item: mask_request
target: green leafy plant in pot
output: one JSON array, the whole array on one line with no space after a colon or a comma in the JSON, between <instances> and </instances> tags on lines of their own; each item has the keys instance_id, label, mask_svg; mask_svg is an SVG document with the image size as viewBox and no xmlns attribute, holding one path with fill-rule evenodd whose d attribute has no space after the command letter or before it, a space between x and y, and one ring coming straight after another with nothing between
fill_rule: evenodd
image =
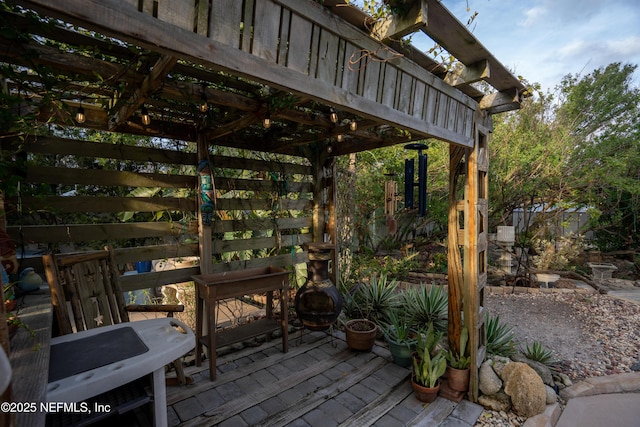
<instances>
[{"instance_id":1,"label":"green leafy plant in pot","mask_svg":"<svg viewBox=\"0 0 640 427\"><path fill-rule=\"evenodd\" d=\"M450 388L457 391L464 392L468 391L469 377L470 356L466 355L467 346L469 338L468 328L465 325L461 330L459 342L459 352L454 352L450 348L446 355L447 364L446 373L447 381Z\"/></svg>"},{"instance_id":2,"label":"green leafy plant in pot","mask_svg":"<svg viewBox=\"0 0 640 427\"><path fill-rule=\"evenodd\" d=\"M397 365L408 368L411 364L412 353L415 349L418 338L418 333L413 327L413 318L400 308L396 308L388 313L388 323L383 323L382 328L387 342L394 361Z\"/></svg>"},{"instance_id":3,"label":"green leafy plant in pot","mask_svg":"<svg viewBox=\"0 0 640 427\"><path fill-rule=\"evenodd\" d=\"M443 352L439 351L432 358L426 346L421 353L415 352L413 359L413 366L412 385L415 395L420 401L429 403L434 401L437 396L440 386L439 378L445 373L446 367L446 361Z\"/></svg>"},{"instance_id":4,"label":"green leafy plant in pot","mask_svg":"<svg viewBox=\"0 0 640 427\"><path fill-rule=\"evenodd\" d=\"M435 330L433 323L430 322L428 325L426 330L420 328L418 332L418 337L416 345L416 350L417 354L423 353L426 349L432 357L435 355L439 347L439 345L443 335L443 332Z\"/></svg>"}]
</instances>

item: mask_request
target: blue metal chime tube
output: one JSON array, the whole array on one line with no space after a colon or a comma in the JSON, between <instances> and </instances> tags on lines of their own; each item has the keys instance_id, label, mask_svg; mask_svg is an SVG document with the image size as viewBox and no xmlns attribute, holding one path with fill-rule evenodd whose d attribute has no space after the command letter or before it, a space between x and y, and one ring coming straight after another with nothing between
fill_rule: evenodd
<instances>
[{"instance_id":1,"label":"blue metal chime tube","mask_svg":"<svg viewBox=\"0 0 640 427\"><path fill-rule=\"evenodd\" d=\"M422 217L426 216L427 200L427 165L428 159L427 154L419 154L418 159L419 163L418 170L418 204L419 216Z\"/></svg>"},{"instance_id":2,"label":"blue metal chime tube","mask_svg":"<svg viewBox=\"0 0 640 427\"><path fill-rule=\"evenodd\" d=\"M405 208L410 209L414 207L414 173L415 167L413 159L405 159L405 168L404 179L405 183L404 192Z\"/></svg>"}]
</instances>

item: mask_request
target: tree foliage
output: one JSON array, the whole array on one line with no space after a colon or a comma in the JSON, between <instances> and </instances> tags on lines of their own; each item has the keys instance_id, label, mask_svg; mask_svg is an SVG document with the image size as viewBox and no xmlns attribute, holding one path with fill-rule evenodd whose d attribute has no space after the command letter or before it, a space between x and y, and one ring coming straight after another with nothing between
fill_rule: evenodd
<instances>
[{"instance_id":1,"label":"tree foliage","mask_svg":"<svg viewBox=\"0 0 640 427\"><path fill-rule=\"evenodd\" d=\"M594 232L598 245L603 251L638 246L638 222L640 214L640 158L637 154L640 148L640 90L632 85L632 76L637 66L614 63L583 76L567 75L558 87L558 100L549 94L527 99L520 111L494 117L495 129L491 143L491 204L490 208L492 225L505 223L515 209L536 204L559 213L568 208L579 207L587 208L592 218L588 228Z\"/></svg>"}]
</instances>

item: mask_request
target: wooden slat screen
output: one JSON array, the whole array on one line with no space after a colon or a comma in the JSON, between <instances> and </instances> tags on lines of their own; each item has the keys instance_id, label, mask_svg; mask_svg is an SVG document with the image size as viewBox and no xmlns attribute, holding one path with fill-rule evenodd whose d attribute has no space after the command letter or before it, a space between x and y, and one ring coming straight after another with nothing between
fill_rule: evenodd
<instances>
[{"instance_id":1,"label":"wooden slat screen","mask_svg":"<svg viewBox=\"0 0 640 427\"><path fill-rule=\"evenodd\" d=\"M2 140L2 154L11 155L20 145L29 158L20 197L6 198L8 231L18 246L24 245L41 252L56 251L68 252L98 249L107 244L113 245L118 265L133 265L138 261L199 256L198 246L196 154L193 144L164 142L162 147L153 148L112 142L95 142L53 137ZM213 241L214 271L273 265L283 267L305 262L306 256L301 245L311 241L312 215L312 171L310 165L299 158L290 161L277 156L243 152L237 156L210 156L217 191L216 214L212 225ZM178 270L121 277L124 290L141 289L188 281L199 269L196 262ZM42 269L41 256L22 259L21 266ZM121 222L123 212L135 212L132 218ZM156 191L136 193L150 187Z\"/></svg>"}]
</instances>

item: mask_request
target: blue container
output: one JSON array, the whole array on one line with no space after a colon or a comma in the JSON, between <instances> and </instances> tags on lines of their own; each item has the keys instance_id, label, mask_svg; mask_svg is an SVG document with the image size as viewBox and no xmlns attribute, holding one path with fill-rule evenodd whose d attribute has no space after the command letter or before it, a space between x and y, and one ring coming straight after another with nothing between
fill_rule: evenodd
<instances>
[{"instance_id":1,"label":"blue container","mask_svg":"<svg viewBox=\"0 0 640 427\"><path fill-rule=\"evenodd\" d=\"M139 273L143 273L150 272L152 267L152 262L150 261L139 261L135 263L136 267L136 271Z\"/></svg>"}]
</instances>

